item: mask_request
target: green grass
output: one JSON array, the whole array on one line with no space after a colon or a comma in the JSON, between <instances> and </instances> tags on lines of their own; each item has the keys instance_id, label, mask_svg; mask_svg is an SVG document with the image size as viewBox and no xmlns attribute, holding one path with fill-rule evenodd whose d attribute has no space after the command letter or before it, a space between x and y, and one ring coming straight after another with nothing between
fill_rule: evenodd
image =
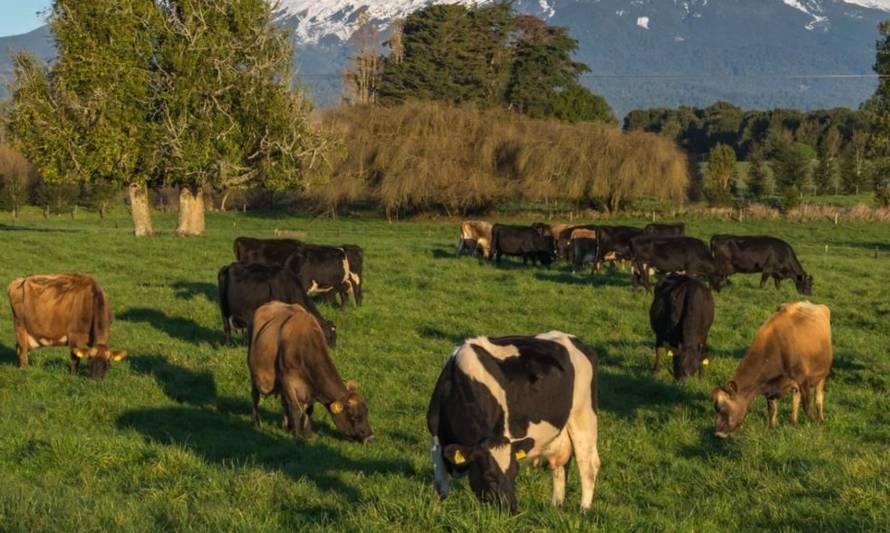
<instances>
[{"instance_id":1,"label":"green grass","mask_svg":"<svg viewBox=\"0 0 890 533\"><path fill-rule=\"evenodd\" d=\"M652 339L648 323L649 295L630 291L626 273L616 272L593 278L574 276L562 266L549 270L484 264L451 255L458 236L455 221L386 223L378 220L334 220L209 213L205 239L172 238L173 217L157 215L156 225L167 233L144 241L131 238L127 216L43 219L30 212L13 227L9 218L0 219L0 267L4 285L15 276L76 270L93 274L103 283L118 316L112 331L113 344L131 351L129 360L115 365L103 382L68 375L64 349L32 351L30 369L17 369L9 307L0 310L0 531L182 530L217 531L329 530L333 531L528 530L887 530L890 516L890 226L687 220L690 233L707 239L714 232L771 233L791 241L816 281L813 301L831 306L835 349L834 369L827 386L825 426L788 424L789 400L780 403L782 427L767 429L765 400L758 398L745 424L725 442L715 441L709 391L732 373L757 328L780 303L799 299L789 281L778 291L757 289L758 276L735 277L733 286L716 296L717 315L710 339L713 359L703 378L676 385L666 372L651 375ZM440 503L432 488L424 412L441 365L461 339L470 335L535 334L552 328L576 334L600 356L600 473L592 511L580 514L578 476L572 465L565 508L549 507L550 472L523 464L518 487L520 515L510 517L476 503L465 479L458 482L450 498ZM366 298L363 308L341 310L322 304L321 311L338 324L338 348L332 352L343 377L357 380L367 400L377 442L364 447L339 439L326 413L316 417L318 434L300 445L277 427L280 407L276 399L264 400L264 427L256 432L249 424L249 383L244 347L220 347L221 325L215 299L216 269L232 260L232 239L239 234L270 237L274 228L305 231L309 240L328 243L357 242L365 247Z\"/></svg>"}]
</instances>

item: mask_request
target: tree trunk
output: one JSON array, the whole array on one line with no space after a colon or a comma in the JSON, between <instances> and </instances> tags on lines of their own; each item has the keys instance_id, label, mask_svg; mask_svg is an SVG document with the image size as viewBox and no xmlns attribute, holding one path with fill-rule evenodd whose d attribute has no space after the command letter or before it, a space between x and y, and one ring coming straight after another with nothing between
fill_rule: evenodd
<instances>
[{"instance_id":1,"label":"tree trunk","mask_svg":"<svg viewBox=\"0 0 890 533\"><path fill-rule=\"evenodd\" d=\"M188 187L180 187L178 226L176 232L178 236L200 236L204 234L205 228L205 208L203 190L200 186L194 192Z\"/></svg>"},{"instance_id":2,"label":"tree trunk","mask_svg":"<svg viewBox=\"0 0 890 533\"><path fill-rule=\"evenodd\" d=\"M226 206L228 199L230 195L230 191L226 190L222 197L220 204L220 209L221 213L226 211Z\"/></svg>"},{"instance_id":3,"label":"tree trunk","mask_svg":"<svg viewBox=\"0 0 890 533\"><path fill-rule=\"evenodd\" d=\"M139 237L149 236L153 235L153 229L148 191L146 185L131 183L128 187L128 194L130 203L131 215L134 227L134 236Z\"/></svg>"}]
</instances>

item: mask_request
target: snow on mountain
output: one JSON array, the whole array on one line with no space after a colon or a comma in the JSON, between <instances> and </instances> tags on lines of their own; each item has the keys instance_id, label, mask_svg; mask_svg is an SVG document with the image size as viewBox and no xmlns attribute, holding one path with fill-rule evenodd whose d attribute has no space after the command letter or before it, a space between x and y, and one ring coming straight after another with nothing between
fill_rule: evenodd
<instances>
[{"instance_id":1,"label":"snow on mountain","mask_svg":"<svg viewBox=\"0 0 890 533\"><path fill-rule=\"evenodd\" d=\"M857 5L868 8L886 11L890 11L890 0L844 0L844 3Z\"/></svg>"}]
</instances>

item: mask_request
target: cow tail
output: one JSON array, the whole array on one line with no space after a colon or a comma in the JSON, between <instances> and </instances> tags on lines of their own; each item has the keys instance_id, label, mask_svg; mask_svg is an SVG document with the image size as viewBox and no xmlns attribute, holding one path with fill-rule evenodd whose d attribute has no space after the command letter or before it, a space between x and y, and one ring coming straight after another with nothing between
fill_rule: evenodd
<instances>
[{"instance_id":1,"label":"cow tail","mask_svg":"<svg viewBox=\"0 0 890 533\"><path fill-rule=\"evenodd\" d=\"M91 345L102 344L107 346L110 326L112 320L111 311L103 290L98 285L94 285L93 290L93 316L91 336Z\"/></svg>"},{"instance_id":2,"label":"cow tail","mask_svg":"<svg viewBox=\"0 0 890 533\"><path fill-rule=\"evenodd\" d=\"M427 424L429 432L431 436L438 436L440 424L441 404L443 397L449 392L451 385L454 361L453 355L446 363L437 380L429 405L427 415Z\"/></svg>"},{"instance_id":3,"label":"cow tail","mask_svg":"<svg viewBox=\"0 0 890 533\"><path fill-rule=\"evenodd\" d=\"M231 314L228 299L228 277L229 267L225 266L219 270L218 275L219 305L224 325L224 327Z\"/></svg>"}]
</instances>

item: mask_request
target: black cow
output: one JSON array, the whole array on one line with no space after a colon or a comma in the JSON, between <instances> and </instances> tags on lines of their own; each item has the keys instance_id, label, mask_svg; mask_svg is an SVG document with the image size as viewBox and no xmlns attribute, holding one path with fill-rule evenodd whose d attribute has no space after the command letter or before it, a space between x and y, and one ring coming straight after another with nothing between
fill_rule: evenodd
<instances>
[{"instance_id":1,"label":"black cow","mask_svg":"<svg viewBox=\"0 0 890 533\"><path fill-rule=\"evenodd\" d=\"M760 287L764 287L767 280L772 276L777 290L782 279L792 279L799 293L809 296L812 292L813 276L806 273L799 262L793 249L787 242L770 236L748 236L714 235L710 243L717 270L717 280L714 288L719 290L727 281L729 275L736 273L762 273Z\"/></svg>"},{"instance_id":2,"label":"black cow","mask_svg":"<svg viewBox=\"0 0 890 533\"><path fill-rule=\"evenodd\" d=\"M577 272L586 264L591 264L592 268L591 275L596 270L597 266L598 243L596 239L583 237L570 240L568 251L568 259L572 266L573 273Z\"/></svg>"},{"instance_id":3,"label":"black cow","mask_svg":"<svg viewBox=\"0 0 890 533\"><path fill-rule=\"evenodd\" d=\"M675 379L680 380L696 372L700 374L707 357L704 352L710 327L714 318L714 302L710 289L703 283L686 275L670 274L657 284L649 313L651 327L656 336L654 372L659 369L661 357L665 347L673 353L673 372Z\"/></svg>"},{"instance_id":4,"label":"black cow","mask_svg":"<svg viewBox=\"0 0 890 533\"><path fill-rule=\"evenodd\" d=\"M698 239L690 237L651 237L643 235L631 240L631 252L634 264L634 271L632 277L633 286L636 287L641 279L646 288L650 289L649 278L651 269L663 273L683 272L693 277L704 277L713 278L715 271L714 261L707 244Z\"/></svg>"},{"instance_id":5,"label":"black cow","mask_svg":"<svg viewBox=\"0 0 890 533\"><path fill-rule=\"evenodd\" d=\"M548 226L541 224L531 227L496 224L492 227L492 251L489 260L494 259L499 263L502 255L515 256L521 256L524 264L530 259L534 265L538 261L547 266L551 264L554 258L553 238Z\"/></svg>"},{"instance_id":6,"label":"black cow","mask_svg":"<svg viewBox=\"0 0 890 533\"><path fill-rule=\"evenodd\" d=\"M293 253L287 261L293 261L300 282L308 294L322 294L331 302L336 295L340 295L342 307L348 303L348 295L355 292L355 286L359 284L361 280L359 275L353 275L347 253L343 248L323 245L306 244ZM361 249L351 248L353 254L361 265ZM357 304L360 297L356 297Z\"/></svg>"},{"instance_id":7,"label":"black cow","mask_svg":"<svg viewBox=\"0 0 890 533\"><path fill-rule=\"evenodd\" d=\"M564 228L558 235L555 242L557 256L564 261L571 261L570 252L570 248L574 231L583 229L595 231L598 227L595 225L575 225Z\"/></svg>"},{"instance_id":8,"label":"black cow","mask_svg":"<svg viewBox=\"0 0 890 533\"><path fill-rule=\"evenodd\" d=\"M643 232L646 235L663 237L680 236L685 236L685 224L681 222L679 223L651 223L644 227Z\"/></svg>"},{"instance_id":9,"label":"black cow","mask_svg":"<svg viewBox=\"0 0 890 533\"><path fill-rule=\"evenodd\" d=\"M581 508L588 509L591 505L600 462L597 447L597 358L590 349L573 336L555 331L533 337L472 338L456 349L439 376L428 408L427 423L431 436L436 490L443 499L448 493L449 476L468 473L471 487L480 500L507 505L512 512L516 510L515 479L519 469L518 461L527 457L535 464L542 456L552 469L553 481L552 504L561 505L565 495L566 465L573 454L577 461L581 480Z\"/></svg>"},{"instance_id":10,"label":"black cow","mask_svg":"<svg viewBox=\"0 0 890 533\"><path fill-rule=\"evenodd\" d=\"M283 266L273 266L235 262L220 269L218 276L220 310L223 318L225 343L231 343L231 329L246 329L251 325L254 314L259 307L271 301L278 301L289 304L298 303L307 309L318 321L330 346L334 348L336 340L336 327L332 322L325 320L306 293L294 270L296 266L290 258Z\"/></svg>"},{"instance_id":11,"label":"black cow","mask_svg":"<svg viewBox=\"0 0 890 533\"><path fill-rule=\"evenodd\" d=\"M594 266L594 271L599 271L602 262L609 260L627 261L632 259L631 244L631 240L643 233L643 229L627 226L603 226L598 228L597 233L598 249L596 262Z\"/></svg>"},{"instance_id":12,"label":"black cow","mask_svg":"<svg viewBox=\"0 0 890 533\"><path fill-rule=\"evenodd\" d=\"M254 263L268 265L282 265L291 254L304 245L302 241L291 239L261 239L246 237L237 237L234 242L234 252L236 261L247 264Z\"/></svg>"}]
</instances>

